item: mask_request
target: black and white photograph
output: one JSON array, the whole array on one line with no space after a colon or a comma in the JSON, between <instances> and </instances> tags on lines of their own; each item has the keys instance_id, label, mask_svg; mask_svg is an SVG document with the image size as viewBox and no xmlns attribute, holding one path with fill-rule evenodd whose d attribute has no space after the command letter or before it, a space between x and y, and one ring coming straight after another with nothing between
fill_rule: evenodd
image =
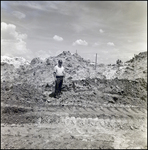
<instances>
[{"instance_id":1,"label":"black and white photograph","mask_svg":"<svg viewBox=\"0 0 148 150\"><path fill-rule=\"evenodd\" d=\"M147 149L147 1L1 1L1 148L4 149Z\"/></svg>"}]
</instances>

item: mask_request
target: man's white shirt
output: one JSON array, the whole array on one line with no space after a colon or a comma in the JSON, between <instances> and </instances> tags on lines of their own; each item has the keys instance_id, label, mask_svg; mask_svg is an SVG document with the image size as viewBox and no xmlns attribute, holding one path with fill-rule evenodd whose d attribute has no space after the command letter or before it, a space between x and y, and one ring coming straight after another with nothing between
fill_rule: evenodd
<instances>
[{"instance_id":1,"label":"man's white shirt","mask_svg":"<svg viewBox=\"0 0 148 150\"><path fill-rule=\"evenodd\" d=\"M64 76L64 67L63 66L59 67L58 66L57 64L54 68L54 72L56 73L56 76Z\"/></svg>"}]
</instances>

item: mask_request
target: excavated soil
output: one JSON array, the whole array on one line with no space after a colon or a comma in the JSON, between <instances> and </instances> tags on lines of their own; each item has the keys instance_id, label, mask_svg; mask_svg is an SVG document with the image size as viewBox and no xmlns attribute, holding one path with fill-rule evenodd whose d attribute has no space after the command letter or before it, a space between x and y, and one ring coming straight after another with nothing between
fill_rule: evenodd
<instances>
[{"instance_id":1,"label":"excavated soil","mask_svg":"<svg viewBox=\"0 0 148 150\"><path fill-rule=\"evenodd\" d=\"M94 78L95 79L90 79L74 81L68 80L68 82L63 85L63 92L60 98L56 99L52 97L53 87L54 84L48 85L49 84L35 85L23 82L21 84L5 82L1 85L1 149L52 149L50 148L59 149L147 149L147 83L142 79L138 79L134 81L122 79L107 80Z\"/></svg>"}]
</instances>

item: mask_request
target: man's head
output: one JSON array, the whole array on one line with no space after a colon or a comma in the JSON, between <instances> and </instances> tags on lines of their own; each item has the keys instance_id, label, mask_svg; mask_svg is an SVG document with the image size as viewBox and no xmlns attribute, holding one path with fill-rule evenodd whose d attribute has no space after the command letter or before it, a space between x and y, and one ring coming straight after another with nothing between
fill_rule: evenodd
<instances>
[{"instance_id":1,"label":"man's head","mask_svg":"<svg viewBox=\"0 0 148 150\"><path fill-rule=\"evenodd\" d=\"M60 66L62 65L62 60L58 60L59 67Z\"/></svg>"}]
</instances>

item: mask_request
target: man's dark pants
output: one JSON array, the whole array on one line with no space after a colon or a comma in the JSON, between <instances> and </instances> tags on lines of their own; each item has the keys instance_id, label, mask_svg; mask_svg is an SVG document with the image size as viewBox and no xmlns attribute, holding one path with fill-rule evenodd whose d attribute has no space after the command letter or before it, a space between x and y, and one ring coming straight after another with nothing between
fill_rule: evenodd
<instances>
[{"instance_id":1,"label":"man's dark pants","mask_svg":"<svg viewBox=\"0 0 148 150\"><path fill-rule=\"evenodd\" d=\"M56 80L55 89L55 96L53 97L59 96L61 93L63 81L63 76L56 76Z\"/></svg>"}]
</instances>

